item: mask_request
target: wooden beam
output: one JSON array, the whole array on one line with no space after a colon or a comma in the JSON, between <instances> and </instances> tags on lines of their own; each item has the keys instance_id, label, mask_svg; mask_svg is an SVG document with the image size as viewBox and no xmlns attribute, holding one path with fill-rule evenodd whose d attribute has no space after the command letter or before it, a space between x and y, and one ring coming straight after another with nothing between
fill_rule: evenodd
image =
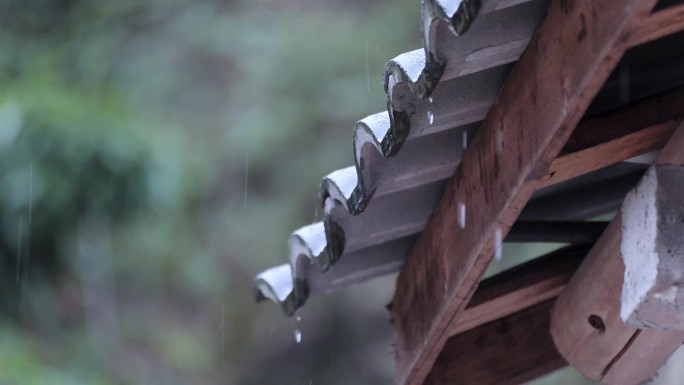
<instances>
[{"instance_id":1,"label":"wooden beam","mask_svg":"<svg viewBox=\"0 0 684 385\"><path fill-rule=\"evenodd\" d=\"M451 383L484 385L517 384L531 380L565 366L565 362L555 348L548 332L550 306L579 265L591 246L567 246L484 280L479 286L468 306L452 326L451 335L426 380L426 384L446 384Z\"/></svg>"},{"instance_id":2,"label":"wooden beam","mask_svg":"<svg viewBox=\"0 0 684 385\"><path fill-rule=\"evenodd\" d=\"M607 226L608 222L592 221L580 221L546 222L536 221L532 222L528 221L519 221L514 224L504 242L517 243L563 243L575 245L582 245L593 244L601 235Z\"/></svg>"},{"instance_id":3,"label":"wooden beam","mask_svg":"<svg viewBox=\"0 0 684 385\"><path fill-rule=\"evenodd\" d=\"M680 292L681 281L684 276L684 204L684 167L662 164L654 164L649 169L640 182L626 197L621 210L622 219L621 252L625 270L621 301L621 319L632 327L684 331L684 313L681 309L684 304L684 292Z\"/></svg>"},{"instance_id":4,"label":"wooden beam","mask_svg":"<svg viewBox=\"0 0 684 385\"><path fill-rule=\"evenodd\" d=\"M507 316L555 297L560 293L591 247L590 246L568 246L501 273L482 282L466 308L451 325L449 335L455 335L480 326L484 324Z\"/></svg>"},{"instance_id":5,"label":"wooden beam","mask_svg":"<svg viewBox=\"0 0 684 385\"><path fill-rule=\"evenodd\" d=\"M552 185L628 159L642 154L661 149L684 117L684 87L679 87L670 91L641 100L609 113L585 119L577 127L559 155L552 163L547 173L541 182L540 187Z\"/></svg>"},{"instance_id":6,"label":"wooden beam","mask_svg":"<svg viewBox=\"0 0 684 385\"><path fill-rule=\"evenodd\" d=\"M644 20L631 37L628 44L632 47L646 43L678 32L684 30L684 4L678 4L653 13L651 16Z\"/></svg>"},{"instance_id":7,"label":"wooden beam","mask_svg":"<svg viewBox=\"0 0 684 385\"><path fill-rule=\"evenodd\" d=\"M453 177L448 184L443 197L399 275L392 308L397 352L397 381L401 384L422 384L447 339L449 326L456 314L463 310L494 254L495 240L504 237L573 130L624 52L626 39L642 19L650 14L655 0L581 0L568 2L558 0L550 5L547 16L510 75ZM468 226L461 230L458 225L458 209L465 206Z\"/></svg>"},{"instance_id":8,"label":"wooden beam","mask_svg":"<svg viewBox=\"0 0 684 385\"><path fill-rule=\"evenodd\" d=\"M620 255L622 215L618 214L592 249L559 297L552 313L551 331L558 350L569 363L587 377L608 384L637 384L650 378L665 361L669 354L682 344L684 332L663 331L657 332L632 328L620 319L620 302L625 268ZM684 125L682 123L655 161L667 164L684 164Z\"/></svg>"},{"instance_id":9,"label":"wooden beam","mask_svg":"<svg viewBox=\"0 0 684 385\"><path fill-rule=\"evenodd\" d=\"M432 370L425 381L426 385L458 384L463 385L518 385L552 372L563 367L567 364L556 350L549 332L549 314L554 301L550 299L512 314L451 337L438 357Z\"/></svg>"}]
</instances>

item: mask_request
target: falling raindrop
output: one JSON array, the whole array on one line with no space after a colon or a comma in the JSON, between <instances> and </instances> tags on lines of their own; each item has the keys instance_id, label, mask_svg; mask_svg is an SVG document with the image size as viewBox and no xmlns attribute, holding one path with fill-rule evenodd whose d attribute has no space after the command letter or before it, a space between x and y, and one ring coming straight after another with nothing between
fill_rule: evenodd
<instances>
[{"instance_id":1,"label":"falling raindrop","mask_svg":"<svg viewBox=\"0 0 684 385\"><path fill-rule=\"evenodd\" d=\"M369 66L370 68L369 61L369 43L367 40L366 45L366 62L367 82L367 92L370 93L370 71Z\"/></svg>"},{"instance_id":2,"label":"falling raindrop","mask_svg":"<svg viewBox=\"0 0 684 385\"><path fill-rule=\"evenodd\" d=\"M32 220L32 188L33 182L32 184L33 176L33 166L31 163L30 168L30 177L29 196L29 225L31 224Z\"/></svg>"},{"instance_id":3,"label":"falling raindrop","mask_svg":"<svg viewBox=\"0 0 684 385\"><path fill-rule=\"evenodd\" d=\"M434 116L432 111L427 111L427 118L430 125L432 125L434 120Z\"/></svg>"},{"instance_id":4,"label":"falling raindrop","mask_svg":"<svg viewBox=\"0 0 684 385\"><path fill-rule=\"evenodd\" d=\"M297 325L294 332L295 341L298 345L301 341L302 337L302 333L299 327L299 323L301 322L301 317L300 315L296 315L296 321Z\"/></svg>"},{"instance_id":5,"label":"falling raindrop","mask_svg":"<svg viewBox=\"0 0 684 385\"><path fill-rule=\"evenodd\" d=\"M19 284L20 280L20 276L21 256L22 258L21 250L22 242L21 244L22 236L23 224L23 220L21 217L19 220L18 232L17 253L16 277L16 283Z\"/></svg>"},{"instance_id":6,"label":"falling raindrop","mask_svg":"<svg viewBox=\"0 0 684 385\"><path fill-rule=\"evenodd\" d=\"M222 305L221 310L221 321L218 327L215 335L216 337L221 336L221 349L222 355L225 355L225 305Z\"/></svg>"},{"instance_id":7,"label":"falling raindrop","mask_svg":"<svg viewBox=\"0 0 684 385\"><path fill-rule=\"evenodd\" d=\"M222 309L221 330L221 352L225 357L225 305L222 305Z\"/></svg>"},{"instance_id":8,"label":"falling raindrop","mask_svg":"<svg viewBox=\"0 0 684 385\"><path fill-rule=\"evenodd\" d=\"M500 261L502 257L502 231L500 227L496 227L494 237L495 248L495 252L494 256L497 261Z\"/></svg>"},{"instance_id":9,"label":"falling raindrop","mask_svg":"<svg viewBox=\"0 0 684 385\"><path fill-rule=\"evenodd\" d=\"M464 130L462 133L462 139L463 149L466 150L468 145L468 135L467 131Z\"/></svg>"},{"instance_id":10,"label":"falling raindrop","mask_svg":"<svg viewBox=\"0 0 684 385\"><path fill-rule=\"evenodd\" d=\"M245 170L244 191L244 203L243 201L245 211L247 208L248 185L249 171L249 153L246 154Z\"/></svg>"},{"instance_id":11,"label":"falling raindrop","mask_svg":"<svg viewBox=\"0 0 684 385\"><path fill-rule=\"evenodd\" d=\"M459 201L458 206L458 219L459 227L464 230L466 223L466 207L464 203Z\"/></svg>"},{"instance_id":12,"label":"falling raindrop","mask_svg":"<svg viewBox=\"0 0 684 385\"><path fill-rule=\"evenodd\" d=\"M433 102L433 97L429 97L429 99L428 100L431 105Z\"/></svg>"}]
</instances>

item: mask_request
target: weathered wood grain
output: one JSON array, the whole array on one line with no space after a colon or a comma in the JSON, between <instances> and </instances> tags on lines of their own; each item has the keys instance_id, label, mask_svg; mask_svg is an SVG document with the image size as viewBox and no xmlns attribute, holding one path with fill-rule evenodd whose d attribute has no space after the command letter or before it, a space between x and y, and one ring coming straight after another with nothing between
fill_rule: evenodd
<instances>
[{"instance_id":1,"label":"weathered wood grain","mask_svg":"<svg viewBox=\"0 0 684 385\"><path fill-rule=\"evenodd\" d=\"M680 4L655 12L648 18L643 20L640 25L630 37L628 44L631 47L643 44L678 32L684 30L684 4Z\"/></svg>"},{"instance_id":2,"label":"weathered wood grain","mask_svg":"<svg viewBox=\"0 0 684 385\"><path fill-rule=\"evenodd\" d=\"M550 299L512 314L451 337L447 342L425 382L426 385L458 384L463 385L518 385L561 368L567 364L556 350L549 332L549 314L554 299Z\"/></svg>"},{"instance_id":3,"label":"weathered wood grain","mask_svg":"<svg viewBox=\"0 0 684 385\"><path fill-rule=\"evenodd\" d=\"M454 335L478 327L483 324L502 318L555 297L560 293L590 248L590 246L568 246L501 273L482 282L479 286L465 310L455 320L450 327L449 334Z\"/></svg>"},{"instance_id":4,"label":"weathered wood grain","mask_svg":"<svg viewBox=\"0 0 684 385\"><path fill-rule=\"evenodd\" d=\"M551 332L558 350L569 363L587 377L608 384L624 385L637 384L651 377L674 349L682 344L684 332L663 331L657 332L635 329L625 324L620 317L620 302L625 268L620 255L621 229L622 215L618 214L589 253L557 300L552 313ZM684 164L684 125L680 125L655 161L667 164Z\"/></svg>"},{"instance_id":5,"label":"weathered wood grain","mask_svg":"<svg viewBox=\"0 0 684 385\"><path fill-rule=\"evenodd\" d=\"M504 237L584 113L587 107L623 54L626 40L640 20L649 15L655 0L604 0L560 1L550 4L547 17L510 75L446 189L443 197L398 278L392 311L396 334L398 384L421 384L447 339L449 326L455 315L464 308L493 256L495 233ZM457 222L459 203L467 207L467 228L460 229Z\"/></svg>"},{"instance_id":6,"label":"weathered wood grain","mask_svg":"<svg viewBox=\"0 0 684 385\"><path fill-rule=\"evenodd\" d=\"M547 173L541 182L540 187L552 185L654 150L661 149L675 130L679 121L684 117L684 87L679 87L670 91L638 101L618 110L606 114L585 119L577 127L559 155L552 163Z\"/></svg>"},{"instance_id":7,"label":"weathered wood grain","mask_svg":"<svg viewBox=\"0 0 684 385\"><path fill-rule=\"evenodd\" d=\"M660 331L650 330L643 329L635 333L630 341L629 348L622 351L618 360L614 360L602 379L602 383L606 384L625 385L640 383L635 380L640 377L641 372L645 371L654 373L665 364L668 359L681 345L681 341L684 340L684 334L672 332L664 333Z\"/></svg>"}]
</instances>

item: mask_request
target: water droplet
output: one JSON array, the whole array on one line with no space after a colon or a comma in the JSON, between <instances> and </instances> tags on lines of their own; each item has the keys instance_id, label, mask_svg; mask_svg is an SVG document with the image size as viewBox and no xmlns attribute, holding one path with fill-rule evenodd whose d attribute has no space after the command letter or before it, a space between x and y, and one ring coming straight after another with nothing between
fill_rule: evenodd
<instances>
[{"instance_id":1,"label":"water droplet","mask_svg":"<svg viewBox=\"0 0 684 385\"><path fill-rule=\"evenodd\" d=\"M466 207L464 203L459 201L458 206L458 219L459 227L464 230L466 223Z\"/></svg>"},{"instance_id":2,"label":"water droplet","mask_svg":"<svg viewBox=\"0 0 684 385\"><path fill-rule=\"evenodd\" d=\"M434 116L432 112L433 111L427 111L427 118L430 125L432 125L434 120Z\"/></svg>"},{"instance_id":3,"label":"water droplet","mask_svg":"<svg viewBox=\"0 0 684 385\"><path fill-rule=\"evenodd\" d=\"M463 149L466 150L468 145L468 135L467 131L464 130L462 133L462 139Z\"/></svg>"},{"instance_id":4,"label":"water droplet","mask_svg":"<svg viewBox=\"0 0 684 385\"><path fill-rule=\"evenodd\" d=\"M431 97L430 96L428 100L431 105L433 102L433 98Z\"/></svg>"},{"instance_id":5,"label":"water droplet","mask_svg":"<svg viewBox=\"0 0 684 385\"><path fill-rule=\"evenodd\" d=\"M23 219L19 218L18 234L17 249L17 254L16 277L16 283L19 284L20 280L20 275L21 259L22 255L21 251L22 245L22 237Z\"/></svg>"},{"instance_id":6,"label":"water droplet","mask_svg":"<svg viewBox=\"0 0 684 385\"><path fill-rule=\"evenodd\" d=\"M32 193L33 187L32 189L33 181L32 183L33 177L33 166L31 163L30 168L30 177L29 196L29 225L31 225L32 221L32 203L33 199L32 197Z\"/></svg>"},{"instance_id":7,"label":"water droplet","mask_svg":"<svg viewBox=\"0 0 684 385\"><path fill-rule=\"evenodd\" d=\"M299 323L301 322L301 317L298 313L295 318L296 319L296 323L297 325L294 332L295 341L298 345L301 341L302 337L302 333L299 327Z\"/></svg>"},{"instance_id":8,"label":"water droplet","mask_svg":"<svg viewBox=\"0 0 684 385\"><path fill-rule=\"evenodd\" d=\"M369 53L369 43L367 40L366 45L366 64L367 84L367 92L370 93L370 72Z\"/></svg>"},{"instance_id":9,"label":"water droplet","mask_svg":"<svg viewBox=\"0 0 684 385\"><path fill-rule=\"evenodd\" d=\"M247 208L248 186L249 170L249 155L247 152L246 156L245 167L244 189L244 203L243 201L244 206L243 207L245 211Z\"/></svg>"},{"instance_id":10,"label":"water droplet","mask_svg":"<svg viewBox=\"0 0 684 385\"><path fill-rule=\"evenodd\" d=\"M494 256L497 261L500 261L502 257L502 231L500 227L495 228L494 238L495 250Z\"/></svg>"}]
</instances>

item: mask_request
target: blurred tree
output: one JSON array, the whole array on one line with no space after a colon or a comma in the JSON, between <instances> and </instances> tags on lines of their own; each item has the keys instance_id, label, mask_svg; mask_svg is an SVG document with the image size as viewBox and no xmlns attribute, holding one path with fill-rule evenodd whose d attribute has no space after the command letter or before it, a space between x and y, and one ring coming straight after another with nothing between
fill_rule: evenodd
<instances>
[{"instance_id":1,"label":"blurred tree","mask_svg":"<svg viewBox=\"0 0 684 385\"><path fill-rule=\"evenodd\" d=\"M288 235L295 229L314 220L318 182L324 174L352 164L352 128L355 121L386 108L381 84L383 63L400 53L419 47L419 3L414 1L293 1L69 0L0 0L0 262L0 351L0 384L350 384L392 383L391 332L383 306L392 292L393 278L389 277L308 302L301 323L283 317L273 306L253 304L251 282L256 271L284 262ZM301 345L293 341L295 327L304 332Z\"/></svg>"},{"instance_id":2,"label":"blurred tree","mask_svg":"<svg viewBox=\"0 0 684 385\"><path fill-rule=\"evenodd\" d=\"M259 269L281 262L289 232L313 219L317 184L323 174L351 163L351 130L354 121L385 106L380 85L383 61L418 44L417 3L398 4L296 1L285 4L272 1L154 1L13 0L0 2L0 212L0 278L3 291L0 307L6 321L0 329L0 383L305 383L312 380L336 383L388 381L391 376L380 362L391 362L386 351L374 362L360 352L386 347L388 334L381 305L364 310L386 333L359 330L337 304L356 302L347 294L338 294L333 307L324 301L312 305L305 315L303 344L293 343L291 323L271 307L252 304L251 279ZM390 30L384 26L396 20L410 21ZM319 354L317 346L330 346L331 356ZM345 368L360 365L365 369L353 374ZM288 358L298 356L296 365Z\"/></svg>"}]
</instances>

